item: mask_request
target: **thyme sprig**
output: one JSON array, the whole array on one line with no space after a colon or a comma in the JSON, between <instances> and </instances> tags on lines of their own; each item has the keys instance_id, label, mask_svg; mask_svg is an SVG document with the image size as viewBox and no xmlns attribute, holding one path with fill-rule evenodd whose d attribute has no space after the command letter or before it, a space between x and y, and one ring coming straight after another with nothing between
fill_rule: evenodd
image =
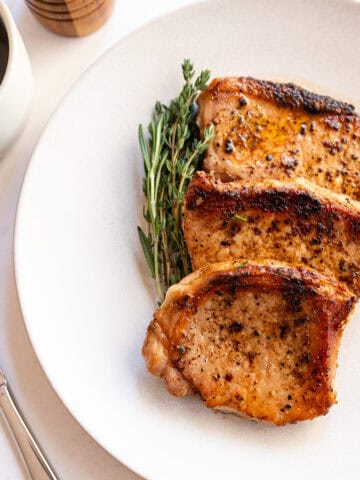
<instances>
[{"instance_id":1,"label":"thyme sprig","mask_svg":"<svg viewBox=\"0 0 360 480\"><path fill-rule=\"evenodd\" d=\"M206 88L210 75L209 70L203 70L194 80L195 72L193 65L189 59L185 59L182 65L182 72L185 83L178 97L174 98L169 105L156 102L152 121L148 127L147 137L141 124L138 131L139 143L144 165L143 190L146 202L143 213L147 226L146 232L138 226L139 237L146 260L155 283L159 302L163 301L167 289L173 284L178 282L191 271L191 263L181 226L181 211L185 193L189 182L198 168L203 155L214 136L214 127L212 126L205 130L201 139L196 123L196 115L194 103L198 93Z\"/></svg>"}]
</instances>

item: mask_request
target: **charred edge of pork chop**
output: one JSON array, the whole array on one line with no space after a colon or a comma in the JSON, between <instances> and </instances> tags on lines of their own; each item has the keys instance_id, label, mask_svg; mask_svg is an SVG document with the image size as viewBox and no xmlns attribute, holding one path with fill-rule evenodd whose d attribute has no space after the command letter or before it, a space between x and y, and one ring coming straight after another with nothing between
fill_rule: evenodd
<instances>
[{"instance_id":1,"label":"charred edge of pork chop","mask_svg":"<svg viewBox=\"0 0 360 480\"><path fill-rule=\"evenodd\" d=\"M335 373L337 354L342 331L356 300L346 288L308 268L291 266L282 262L267 261L259 262L249 261L245 266L239 261L223 262L205 267L184 278L182 282L170 288L163 304L155 313L154 318L149 327L143 348L143 354L148 370L163 379L170 393L177 396L183 396L190 392L199 394L209 407L232 412L239 415L278 425L312 418L326 413L336 400L332 385ZM242 308L248 295L280 298L285 307L286 320L277 326L277 310L259 314L257 320L265 328L269 319L281 333L273 340L267 335L268 350L259 347L259 353L240 351L241 337L229 348L229 341L234 341L233 335L242 336L251 326L241 323L248 312L235 311L237 321L230 320L231 325L225 325L230 316L225 316L224 308ZM264 401L262 389L266 387L266 369L257 368L257 360L272 353L280 363L280 367L269 365L279 377L280 393L266 392L268 400ZM247 370L253 378L265 375L265 387L248 386L248 391L237 380L238 375L246 380ZM250 348L266 333L252 329L245 343ZM290 355L290 346L297 355L290 367L282 362L281 354ZM292 326L305 329L305 342L297 329L293 340L288 340ZM288 389L284 399L276 397L283 395L281 382L285 382ZM261 300L252 314L256 317ZM215 349L219 352L219 357L212 358ZM204 307L209 316L204 322ZM244 355L247 363L242 367ZM295 389L291 396L289 388ZM303 315L309 311L309 317ZM261 306L267 309L266 303Z\"/></svg>"},{"instance_id":2,"label":"charred edge of pork chop","mask_svg":"<svg viewBox=\"0 0 360 480\"><path fill-rule=\"evenodd\" d=\"M360 258L357 253L360 242L360 203L317 186L303 179L298 179L289 184L273 180L253 183L236 181L226 184L203 172L197 172L190 183L185 199L183 211L183 229L194 268L198 268L208 263L233 259L233 257L258 255L262 258L272 258L306 264L318 269L323 273L333 275L340 281L345 282L359 297L360 293ZM243 223L233 220L235 214L249 215L249 222ZM329 254L325 248L333 248L333 253ZM303 250L295 251L297 243ZM251 249L250 239L254 245Z\"/></svg>"},{"instance_id":3,"label":"charred edge of pork chop","mask_svg":"<svg viewBox=\"0 0 360 480\"><path fill-rule=\"evenodd\" d=\"M347 103L336 100L328 96L320 95L309 91L292 83L277 83L269 81L256 79L251 77L229 77L227 78L217 78L212 81L206 90L199 95L198 102L200 105L209 99L212 99L220 95L231 95L238 93L250 94L261 99L273 102L279 107L294 109L300 109L306 112L314 114L322 114L320 113L353 115L355 110L354 106Z\"/></svg>"},{"instance_id":4,"label":"charred edge of pork chop","mask_svg":"<svg viewBox=\"0 0 360 480\"><path fill-rule=\"evenodd\" d=\"M346 216L351 232L355 234L360 234L360 203L344 195L337 194L326 189L313 184L305 179L299 178L286 183L275 180L260 181L255 183L248 181L221 182L212 175L202 171L197 171L191 181L186 195L185 208L192 210L199 208L206 210L213 211L223 208L229 209L229 215L233 214L240 209L252 207L268 212L292 212L296 217L307 218L327 207L327 213L335 217L339 214ZM329 223L332 218L328 218Z\"/></svg>"}]
</instances>

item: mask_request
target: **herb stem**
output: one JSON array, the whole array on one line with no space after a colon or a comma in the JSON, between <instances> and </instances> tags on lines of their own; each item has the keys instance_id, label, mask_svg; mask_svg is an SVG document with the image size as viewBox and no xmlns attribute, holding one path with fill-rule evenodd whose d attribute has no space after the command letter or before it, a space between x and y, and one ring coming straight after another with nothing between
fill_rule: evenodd
<instances>
[{"instance_id":1,"label":"herb stem","mask_svg":"<svg viewBox=\"0 0 360 480\"><path fill-rule=\"evenodd\" d=\"M189 182L196 170L209 143L214 136L213 126L205 131L202 140L195 122L193 104L199 92L205 89L211 73L206 69L194 80L195 71L190 60L185 59L182 66L183 75L185 83L178 97L174 98L167 106L157 102L152 120L148 128L149 136L146 140L142 125L139 126L139 143L144 165L145 176L143 182L143 189L146 201L144 209L144 217L147 223L147 236L139 226L139 236L146 260L155 282L159 301L163 301L166 291L170 285L178 282L191 271L191 263L181 225L181 212L184 196Z\"/></svg>"}]
</instances>

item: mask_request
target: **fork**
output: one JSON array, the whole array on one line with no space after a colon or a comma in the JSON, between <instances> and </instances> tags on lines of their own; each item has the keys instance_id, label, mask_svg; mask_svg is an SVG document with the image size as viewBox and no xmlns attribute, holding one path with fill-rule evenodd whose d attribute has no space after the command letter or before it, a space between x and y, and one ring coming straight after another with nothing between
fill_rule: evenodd
<instances>
[{"instance_id":1,"label":"fork","mask_svg":"<svg viewBox=\"0 0 360 480\"><path fill-rule=\"evenodd\" d=\"M32 480L59 480L53 471L41 450L39 445L30 431L19 411L16 405L13 397L8 387L6 378L0 368L0 408L19 448L28 470L29 475Z\"/></svg>"}]
</instances>

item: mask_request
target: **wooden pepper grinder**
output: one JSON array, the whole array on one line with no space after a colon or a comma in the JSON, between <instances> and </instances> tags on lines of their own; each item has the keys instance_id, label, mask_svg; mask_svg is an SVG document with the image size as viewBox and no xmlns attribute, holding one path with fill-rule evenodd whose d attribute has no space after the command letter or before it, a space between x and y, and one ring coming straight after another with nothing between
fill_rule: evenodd
<instances>
[{"instance_id":1,"label":"wooden pepper grinder","mask_svg":"<svg viewBox=\"0 0 360 480\"><path fill-rule=\"evenodd\" d=\"M100 28L107 20L110 16L112 12L114 4L114 0L24 0L32 13L40 22L44 27L51 31L60 35L78 37L90 34Z\"/></svg>"}]
</instances>

